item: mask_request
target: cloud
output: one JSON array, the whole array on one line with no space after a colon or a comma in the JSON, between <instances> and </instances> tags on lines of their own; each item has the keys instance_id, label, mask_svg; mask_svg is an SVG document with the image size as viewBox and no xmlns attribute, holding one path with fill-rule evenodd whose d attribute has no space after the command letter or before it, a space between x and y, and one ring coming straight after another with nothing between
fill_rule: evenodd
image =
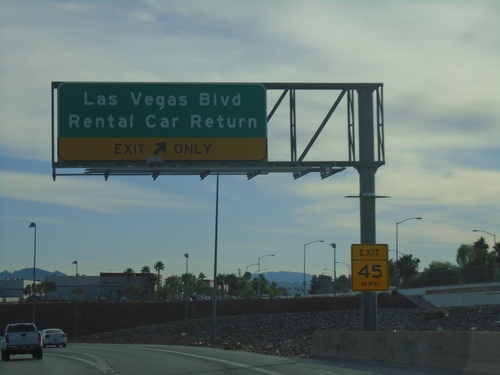
<instances>
[{"instance_id":1,"label":"cloud","mask_svg":"<svg viewBox=\"0 0 500 375\"><path fill-rule=\"evenodd\" d=\"M12 211L48 223L56 218L39 209L49 207L78 224L74 211L98 221L99 213L122 221L118 227L127 227L123 212L142 214L143 221L163 222L166 211L173 222L168 245L183 247L188 236L193 248L202 248L212 229L200 237L199 232L212 217L214 193L213 175L200 184L196 177L162 176L152 183L150 178L111 177L106 183L99 177L61 177L54 183L50 177L51 123L50 82L55 81L192 82L383 82L386 164L376 172L376 193L392 197L377 201L377 239L390 243L394 241L394 222L412 216L423 216L421 223L403 228L401 248L417 249L419 258L429 261L441 251L453 253L460 243L472 242L471 226L494 228L498 221L500 107L498 67L500 63L500 6L497 2L441 1L281 1L169 1L151 0L128 2L113 0L104 2L62 1L22 1L0 2L1 48L0 122L1 198ZM359 237L359 201L343 197L359 193L358 171L352 168L324 180L314 173L296 180L289 174L259 176L249 182L242 176L221 179L221 246L231 246L231 252L244 257L268 248L283 254L298 246L299 258L302 244L311 239L330 236L344 248ZM297 92L297 151L300 156L339 92ZM346 160L348 156L346 102L342 103L308 154L305 160ZM269 160L290 161L290 116L287 98L269 124ZM120 251L129 252L132 259L142 242L131 243L135 233L107 232L106 236L122 239ZM164 228L154 226L154 230L136 235L150 241L148 248L164 248L154 243ZM268 111L282 92L268 92Z\"/></svg>"},{"instance_id":2,"label":"cloud","mask_svg":"<svg viewBox=\"0 0 500 375\"><path fill-rule=\"evenodd\" d=\"M109 214L122 212L137 209L143 210L188 209L198 208L200 204L178 194L171 194L164 192L157 192L134 184L124 183L122 179L98 183L91 177L61 178L54 182L49 174L45 175L41 174L16 172L1 170L0 175L2 182L0 193L3 199L12 199L49 204L61 205L72 208Z\"/></svg>"}]
</instances>

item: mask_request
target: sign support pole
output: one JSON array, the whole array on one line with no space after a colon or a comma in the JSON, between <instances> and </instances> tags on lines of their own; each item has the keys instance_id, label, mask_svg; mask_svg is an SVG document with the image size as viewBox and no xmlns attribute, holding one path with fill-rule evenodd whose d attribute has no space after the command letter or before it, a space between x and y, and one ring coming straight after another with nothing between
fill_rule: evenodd
<instances>
[{"instance_id":1,"label":"sign support pole","mask_svg":"<svg viewBox=\"0 0 500 375\"><path fill-rule=\"evenodd\" d=\"M374 132L373 89L364 89L358 89L359 142L359 149L361 166L357 168L359 175L360 197L360 238L362 244L372 244L376 243L375 186L375 175L376 169L373 165L374 159ZM362 292L362 329L365 331L377 331L377 297L375 292Z\"/></svg>"},{"instance_id":2,"label":"sign support pole","mask_svg":"<svg viewBox=\"0 0 500 375\"><path fill-rule=\"evenodd\" d=\"M215 233L214 256L214 275L213 277L214 281L212 301L212 327L211 346L215 348L217 332L216 326L217 316L216 312L217 310L217 290L218 286L217 273L217 265L218 243L218 229L219 207L219 173L217 173L216 178L216 198L215 221Z\"/></svg>"}]
</instances>

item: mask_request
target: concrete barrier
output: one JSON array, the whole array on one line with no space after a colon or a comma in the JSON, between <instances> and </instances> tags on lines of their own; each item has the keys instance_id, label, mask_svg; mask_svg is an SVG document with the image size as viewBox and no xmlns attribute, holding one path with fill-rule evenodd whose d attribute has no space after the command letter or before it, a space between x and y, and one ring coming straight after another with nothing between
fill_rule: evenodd
<instances>
[{"instance_id":1,"label":"concrete barrier","mask_svg":"<svg viewBox=\"0 0 500 375\"><path fill-rule=\"evenodd\" d=\"M434 287L407 289L400 289L400 293L411 299L411 296L418 296L423 300L427 301L437 307L465 306L486 305L495 305L500 304L500 283L496 282L495 283L462 285Z\"/></svg>"},{"instance_id":2,"label":"concrete barrier","mask_svg":"<svg viewBox=\"0 0 500 375\"><path fill-rule=\"evenodd\" d=\"M313 337L312 349L309 356L317 358L357 360L402 366L406 368L450 371L462 374L486 375L495 374L500 374L500 356L498 350L500 346L500 333L494 332L397 332L329 331L325 332L315 331Z\"/></svg>"}]
</instances>

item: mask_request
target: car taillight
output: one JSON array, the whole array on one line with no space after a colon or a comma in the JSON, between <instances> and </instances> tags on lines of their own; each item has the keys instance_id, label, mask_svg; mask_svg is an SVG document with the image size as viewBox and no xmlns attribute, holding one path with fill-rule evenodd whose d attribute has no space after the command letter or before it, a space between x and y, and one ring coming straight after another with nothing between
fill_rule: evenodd
<instances>
[{"instance_id":1,"label":"car taillight","mask_svg":"<svg viewBox=\"0 0 500 375\"><path fill-rule=\"evenodd\" d=\"M38 341L41 342L42 340L42 335L40 331L38 333Z\"/></svg>"},{"instance_id":2,"label":"car taillight","mask_svg":"<svg viewBox=\"0 0 500 375\"><path fill-rule=\"evenodd\" d=\"M5 342L8 343L9 343L9 334L6 334L5 337Z\"/></svg>"}]
</instances>

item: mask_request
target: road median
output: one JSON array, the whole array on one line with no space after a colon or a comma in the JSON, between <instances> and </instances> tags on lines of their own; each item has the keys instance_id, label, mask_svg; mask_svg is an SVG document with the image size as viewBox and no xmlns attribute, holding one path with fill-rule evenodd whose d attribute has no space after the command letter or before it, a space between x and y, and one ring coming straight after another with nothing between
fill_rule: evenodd
<instances>
[{"instance_id":1,"label":"road median","mask_svg":"<svg viewBox=\"0 0 500 375\"><path fill-rule=\"evenodd\" d=\"M494 332L368 332L346 331L342 332L330 331L314 331L310 358L344 359L374 362L382 364L397 365L417 369L430 369L455 372L463 374L485 375L498 374L499 366L497 350L500 346L500 333Z\"/></svg>"}]
</instances>

